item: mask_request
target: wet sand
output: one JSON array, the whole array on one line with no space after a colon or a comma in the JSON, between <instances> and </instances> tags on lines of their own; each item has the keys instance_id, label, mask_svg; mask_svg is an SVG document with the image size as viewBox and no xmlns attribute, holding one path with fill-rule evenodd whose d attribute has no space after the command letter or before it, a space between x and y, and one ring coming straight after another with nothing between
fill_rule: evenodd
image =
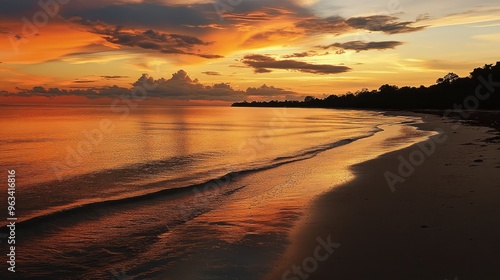
<instances>
[{"instance_id":1,"label":"wet sand","mask_svg":"<svg viewBox=\"0 0 500 280\"><path fill-rule=\"evenodd\" d=\"M282 258L275 266L268 279L491 279L500 279L500 238L500 144L490 141L495 137L490 128L467 125L459 125L432 115L422 115L425 123L417 125L420 129L431 131L442 130L440 134L429 138L435 145L435 151L427 153L422 163L415 151L422 151L422 144L408 147L353 166L354 180L333 189L317 198L290 237L291 242ZM419 164L411 174L411 169L402 169L404 177L397 171L402 158L408 160L410 155L416 156L412 161ZM316 249L322 244L317 238L327 241L328 236L336 246L324 261L328 249ZM401 176L391 189L384 175L388 171ZM424 147L430 148L432 143L427 142Z\"/></svg>"}]
</instances>

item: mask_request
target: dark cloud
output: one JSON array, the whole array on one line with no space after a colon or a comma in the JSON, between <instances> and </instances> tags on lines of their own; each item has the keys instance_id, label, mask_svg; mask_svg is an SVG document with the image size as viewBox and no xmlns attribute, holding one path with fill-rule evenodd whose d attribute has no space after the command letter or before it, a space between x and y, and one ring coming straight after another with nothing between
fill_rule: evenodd
<instances>
[{"instance_id":1,"label":"dark cloud","mask_svg":"<svg viewBox=\"0 0 500 280\"><path fill-rule=\"evenodd\" d=\"M253 23L274 20L284 17L294 18L312 17L312 11L305 7L298 5L295 1L283 0L268 1L264 0L238 1L204 1L200 3L177 3L181 1L144 0L137 3L124 3L132 1L112 0L88 1L82 0L71 0L61 11L61 16L66 19L77 18L85 21L98 22L104 22L110 25L121 26L128 28L145 30L150 29L176 33L188 34L198 37L205 35L208 30L234 29L246 24L251 28ZM36 0L26 0L37 6ZM154 48L153 44L146 44L145 47ZM23 1L0 0L0 1L19 2Z\"/></svg>"},{"instance_id":2,"label":"dark cloud","mask_svg":"<svg viewBox=\"0 0 500 280\"><path fill-rule=\"evenodd\" d=\"M107 80L120 79L124 78L128 78L128 76L118 76L114 75L116 76L101 76L99 77L103 78Z\"/></svg>"},{"instance_id":3,"label":"dark cloud","mask_svg":"<svg viewBox=\"0 0 500 280\"><path fill-rule=\"evenodd\" d=\"M287 15L294 14L294 10L296 11L302 8L295 6L291 6L289 5L288 9L280 8L276 7L272 7L273 4L268 1L259 6L252 5L248 5L245 7L235 9L231 12L224 14L224 19L242 22L269 21L268 20ZM273 2L278 2L277 0Z\"/></svg>"},{"instance_id":4,"label":"dark cloud","mask_svg":"<svg viewBox=\"0 0 500 280\"><path fill-rule=\"evenodd\" d=\"M273 71L268 69L262 68L257 68L253 70L255 71L254 72L258 74L270 73Z\"/></svg>"},{"instance_id":5,"label":"dark cloud","mask_svg":"<svg viewBox=\"0 0 500 280\"><path fill-rule=\"evenodd\" d=\"M354 41L350 41L343 43L335 43L328 46L322 46L321 49L338 48L337 53L339 54L343 53L342 50L353 50L357 52L371 50L377 50L392 49L403 44L403 42L395 41L384 41L376 42Z\"/></svg>"},{"instance_id":6,"label":"dark cloud","mask_svg":"<svg viewBox=\"0 0 500 280\"><path fill-rule=\"evenodd\" d=\"M65 18L78 17L92 21L102 21L109 24L139 28L151 28L155 27L172 28L178 28L185 25L207 25L213 22L211 14L215 11L211 3L202 4L178 5L170 5L145 1L141 3L112 3L117 1L99 1L99 4L87 3L92 1L75 0L71 0L75 3L69 3L61 13Z\"/></svg>"},{"instance_id":7,"label":"dark cloud","mask_svg":"<svg viewBox=\"0 0 500 280\"><path fill-rule=\"evenodd\" d=\"M179 33L186 33L197 35L202 35L209 29L223 29L234 28L238 24L261 22L278 19L282 17L295 17L299 18L312 16L312 10L296 4L295 1L283 0L268 1L264 0L240 1L205 1L205 3L194 3L184 4L168 1L144 0L139 3L125 3L119 0L103 0L98 2L81 0L72 0L62 11L62 16L67 19L77 17L84 20L105 22L111 25L124 26L137 29L174 30ZM31 2L36 0L26 0Z\"/></svg>"},{"instance_id":8,"label":"dark cloud","mask_svg":"<svg viewBox=\"0 0 500 280\"><path fill-rule=\"evenodd\" d=\"M220 55L204 54L194 54L194 55L204 58L211 59L222 58L224 57Z\"/></svg>"},{"instance_id":9,"label":"dark cloud","mask_svg":"<svg viewBox=\"0 0 500 280\"><path fill-rule=\"evenodd\" d=\"M73 83L80 84L90 83L97 82L94 80L76 80L74 81L73 82Z\"/></svg>"},{"instance_id":10,"label":"dark cloud","mask_svg":"<svg viewBox=\"0 0 500 280\"><path fill-rule=\"evenodd\" d=\"M299 99L299 95L294 92L272 86L250 87L246 91L233 88L229 83L218 83L211 85L202 84L198 79L192 79L184 69L174 73L170 79L161 78L156 79L144 73L133 85L146 90L147 98L156 98L178 100L186 100L229 101L231 102L244 100L253 97L257 97L261 100L268 99L280 99L278 100L290 99L295 96ZM103 98L119 99L125 96L130 96L133 89L120 87L116 86L79 88L72 89L46 88L41 86L37 86L30 89L17 89L18 93L9 93L5 91L0 91L0 96L15 96L22 97L43 96L47 97L70 96L77 96L86 97L90 99ZM141 92L140 96L144 96Z\"/></svg>"},{"instance_id":11,"label":"dark cloud","mask_svg":"<svg viewBox=\"0 0 500 280\"><path fill-rule=\"evenodd\" d=\"M268 73L272 71L269 69L274 69L293 70L305 73L320 74L335 74L347 72L351 70L351 68L344 66L340 66L320 64L312 64L305 62L293 60L277 60L271 57L263 55L247 55L243 58L242 62L246 65L253 68L255 73Z\"/></svg>"},{"instance_id":12,"label":"dark cloud","mask_svg":"<svg viewBox=\"0 0 500 280\"><path fill-rule=\"evenodd\" d=\"M197 37L180 34L164 33L149 29L144 31L142 30L131 30L122 28L118 26L111 26L102 22L93 22L79 19L76 21L82 24L88 26L91 32L101 35L107 41L118 45L141 48L147 50L153 50L168 54L181 54L192 55L210 59L215 58L221 58L222 56L214 54L206 54L192 51L197 47L210 45L210 42L205 42Z\"/></svg>"},{"instance_id":13,"label":"dark cloud","mask_svg":"<svg viewBox=\"0 0 500 280\"><path fill-rule=\"evenodd\" d=\"M203 74L211 76L218 76L222 75L218 72L212 71L205 71L207 72L202 72Z\"/></svg>"},{"instance_id":14,"label":"dark cloud","mask_svg":"<svg viewBox=\"0 0 500 280\"><path fill-rule=\"evenodd\" d=\"M199 29L211 29L222 30L226 29L226 28L219 24L209 24L207 25L184 25L185 27Z\"/></svg>"},{"instance_id":15,"label":"dark cloud","mask_svg":"<svg viewBox=\"0 0 500 280\"><path fill-rule=\"evenodd\" d=\"M384 32L390 34L418 31L426 27L416 27L412 26L415 22L399 22L397 17L386 15L375 15L364 17L354 17L347 20L338 16L322 18L315 17L313 11L309 8L298 5L296 1L282 0L267 1L263 0L241 1L236 5L231 5L231 1L221 1L226 5L218 6L211 2L183 4L168 4L163 1L147 0L136 3L129 3L119 0L104 0L98 1L73 0L61 5L56 17L67 19L78 18L84 21L101 22L116 26L125 26L133 29L174 30L179 33L188 32L198 34L202 34L206 28L219 29L232 27L237 23L263 22L284 17L297 19L295 26L309 33L343 34L351 29L361 29ZM45 1L31 0L16 1L8 0L0 0L0 17L5 18L14 18L19 19L23 17L32 18L34 13L43 10L38 3ZM419 17L419 21L428 17L424 15Z\"/></svg>"},{"instance_id":16,"label":"dark cloud","mask_svg":"<svg viewBox=\"0 0 500 280\"><path fill-rule=\"evenodd\" d=\"M185 3L185 1L145 0L137 1L109 0L89 1L85 0L71 0L59 6L58 15L65 19L76 17L91 21L101 21L113 25L124 26L136 29L145 29L180 30L194 27L205 28L219 28L232 25L236 21L276 19L276 17L293 15L298 16L311 16L312 12L308 8L297 5L295 1L281 0L265 1L267 0L235 1L220 0L214 1L196 1L199 3ZM49 3L55 1L43 0L24 0L20 1L6 0L0 0L0 18L14 18L20 21L22 17L32 18L34 13L42 10L39 3ZM216 5L221 3L225 5Z\"/></svg>"},{"instance_id":17,"label":"dark cloud","mask_svg":"<svg viewBox=\"0 0 500 280\"><path fill-rule=\"evenodd\" d=\"M236 4L231 4L238 1L206 1L202 3L190 3L184 4L172 1L143 0L135 3L131 1L113 0L90 1L84 0L72 0L60 6L59 15L66 19L77 17L85 20L105 22L114 25L146 29L156 29L161 28L165 30L173 29L180 30L194 26L201 27L214 27L214 24L225 23L224 25L243 21L264 20L284 15L308 16L312 13L308 9L288 0L278 0L270 1L262 0L242 1ZM20 1L0 0L0 16L19 19L23 17L31 18L34 13L41 10L39 2L50 2L52 1L26 0ZM214 5L222 2L225 5Z\"/></svg>"},{"instance_id":18,"label":"dark cloud","mask_svg":"<svg viewBox=\"0 0 500 280\"><path fill-rule=\"evenodd\" d=\"M414 22L408 21L398 22L399 18L394 16L382 15L371 15L373 16L359 17L354 17L347 19L337 16L322 18L312 18L298 22L295 26L303 29L308 33L325 33L337 35L343 34L355 29L358 29L372 31L379 31L388 34L393 34L413 32L419 31L427 27L425 26L413 26Z\"/></svg>"},{"instance_id":19,"label":"dark cloud","mask_svg":"<svg viewBox=\"0 0 500 280\"><path fill-rule=\"evenodd\" d=\"M323 53L319 53L315 51L307 51L305 52L295 53L287 55L281 56L284 58L301 58L308 57L321 56L328 55L331 53L327 52ZM326 49L325 47L324 49Z\"/></svg>"},{"instance_id":20,"label":"dark cloud","mask_svg":"<svg viewBox=\"0 0 500 280\"><path fill-rule=\"evenodd\" d=\"M300 53L294 53L290 55L285 55L281 57L285 58L300 58L312 56L310 54L310 52L302 52Z\"/></svg>"},{"instance_id":21,"label":"dark cloud","mask_svg":"<svg viewBox=\"0 0 500 280\"><path fill-rule=\"evenodd\" d=\"M374 16L360 17L356 17L350 18L345 22L353 28L358 29L363 29L371 31L379 31L388 34L408 33L422 30L427 26L418 26L416 27L412 26L415 22L408 21L402 22L397 21L399 18L393 16L383 15L372 15Z\"/></svg>"},{"instance_id":22,"label":"dark cloud","mask_svg":"<svg viewBox=\"0 0 500 280\"><path fill-rule=\"evenodd\" d=\"M303 29L308 33L325 33L339 35L347 32L353 28L346 23L344 18L336 16L332 17L322 18L312 18L302 21L298 22L295 26Z\"/></svg>"}]
</instances>

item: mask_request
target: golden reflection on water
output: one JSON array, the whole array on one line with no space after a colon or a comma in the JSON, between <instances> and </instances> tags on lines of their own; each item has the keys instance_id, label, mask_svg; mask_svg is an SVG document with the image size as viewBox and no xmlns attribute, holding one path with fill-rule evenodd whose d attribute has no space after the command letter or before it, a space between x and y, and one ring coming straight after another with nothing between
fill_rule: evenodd
<instances>
[{"instance_id":1,"label":"golden reflection on water","mask_svg":"<svg viewBox=\"0 0 500 280\"><path fill-rule=\"evenodd\" d=\"M20 170L23 177L34 173L32 182L50 180L52 174L46 170L52 160L61 160L67 153L67 147L77 147L82 138L82 130L94 130L102 119L110 119L115 127L80 163L69 170L68 175L82 174L85 182L68 180L54 185L38 184L24 191L25 205L44 213L51 210L119 197L139 197L137 200L91 208L89 212L77 211L50 222L56 223L25 239L23 250L43 261L21 260L45 273L50 265L74 265L83 255L92 260L89 266L100 265L103 258L127 266L144 265L143 271L151 270L150 263L155 263L155 269L164 270L169 279L175 279L175 275L185 276L188 271L194 276L203 274L208 262L224 272L224 266L238 265L230 258L240 250L273 251L270 247L281 245L295 225L307 222L307 208L317 196L352 179L349 167L387 152L402 148L429 136L401 123L412 119L401 117L384 117L372 112L300 109L287 111L249 108L168 108L140 109L123 120L117 119L104 108L65 108L40 110L36 108L12 113L2 119L23 127L23 131L17 131L10 126L5 129L6 158L0 163L4 166L26 161ZM236 172L231 183L200 194L196 192L175 192L141 199L141 195L153 190L174 188L191 184L196 180L204 182L229 172ZM312 149L347 139L370 135L377 124L383 130L370 137L318 153L307 153ZM271 168L250 172L240 171L284 162L288 163ZM183 179L178 184L167 179ZM68 257L62 260L58 258L63 252ZM160 183L152 187L144 182ZM260 255L254 251L250 257Z\"/></svg>"},{"instance_id":2,"label":"golden reflection on water","mask_svg":"<svg viewBox=\"0 0 500 280\"><path fill-rule=\"evenodd\" d=\"M369 132L372 113L364 113L356 117L359 112L349 111L338 112L330 110L205 107L152 107L138 108L127 115L113 113L109 107L65 107L7 107L0 114L0 124L2 131L4 154L0 163L1 167L18 168L25 176L26 184L32 184L117 168L138 163L157 161L172 157L196 156L200 154L220 154L211 158L211 166L228 165L228 160L234 166L256 161L288 155L310 146ZM194 167L202 170L210 166L202 165ZM101 122L105 122L108 129L102 129ZM346 122L343 115L350 117L350 123ZM361 125L355 124L358 119Z\"/></svg>"}]
</instances>

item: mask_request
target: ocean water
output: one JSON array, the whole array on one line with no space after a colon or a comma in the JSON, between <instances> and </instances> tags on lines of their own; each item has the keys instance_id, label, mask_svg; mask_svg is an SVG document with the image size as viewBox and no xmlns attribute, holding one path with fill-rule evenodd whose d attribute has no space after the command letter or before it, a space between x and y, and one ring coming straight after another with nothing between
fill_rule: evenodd
<instances>
[{"instance_id":1,"label":"ocean water","mask_svg":"<svg viewBox=\"0 0 500 280\"><path fill-rule=\"evenodd\" d=\"M258 279L280 255L287 243L287 234L304 213L304 207L312 198L349 178L348 166L360 161L414 142L424 136L407 124L419 121L415 118L386 116L378 112L347 110L271 108L193 107L137 107L127 113L114 111L109 106L81 107L70 106L48 107L22 106L4 106L0 112L1 148L0 170L16 170L17 188L18 274L19 280L28 275L31 279ZM0 192L0 201L6 201L6 192ZM5 217L0 223L7 224Z\"/></svg>"}]
</instances>

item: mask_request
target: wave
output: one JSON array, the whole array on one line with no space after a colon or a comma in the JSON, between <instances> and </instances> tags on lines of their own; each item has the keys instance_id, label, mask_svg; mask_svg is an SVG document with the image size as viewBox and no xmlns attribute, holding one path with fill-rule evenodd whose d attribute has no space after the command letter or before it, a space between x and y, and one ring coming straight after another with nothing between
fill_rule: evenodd
<instances>
[{"instance_id":1,"label":"wave","mask_svg":"<svg viewBox=\"0 0 500 280\"><path fill-rule=\"evenodd\" d=\"M175 188L163 189L128 197L113 198L100 201L96 201L83 204L65 207L63 206L58 209L51 212L30 217L23 220L19 220L16 225L29 227L48 222L54 219L62 218L88 210L111 206L124 205L131 203L145 201L170 195L188 193L196 194L203 190L207 190L209 186L212 187L222 188L242 177L250 174L275 168L283 165L305 160L309 159L322 152L342 146L346 145L358 140L370 137L383 130L378 127L370 133L362 136L343 139L335 142L322 145L303 150L291 156L277 157L267 164L251 168L244 169L237 171L231 172L219 177L210 179L202 183L194 184ZM226 191L221 195L229 196L246 186L240 186L240 187ZM143 188L151 188L168 182L168 180L144 185ZM6 225L0 228L0 233L7 231Z\"/></svg>"},{"instance_id":2,"label":"wave","mask_svg":"<svg viewBox=\"0 0 500 280\"><path fill-rule=\"evenodd\" d=\"M383 131L383 129L382 129L377 126L375 128L370 134L352 138L347 138L339 141L318 146L308 149L299 152L299 153L292 156L288 156L280 157L277 158L273 161L277 161L286 160L292 158L305 157L310 156L314 156L319 153L322 152L341 146L349 144L355 141L373 136L375 133Z\"/></svg>"}]
</instances>

